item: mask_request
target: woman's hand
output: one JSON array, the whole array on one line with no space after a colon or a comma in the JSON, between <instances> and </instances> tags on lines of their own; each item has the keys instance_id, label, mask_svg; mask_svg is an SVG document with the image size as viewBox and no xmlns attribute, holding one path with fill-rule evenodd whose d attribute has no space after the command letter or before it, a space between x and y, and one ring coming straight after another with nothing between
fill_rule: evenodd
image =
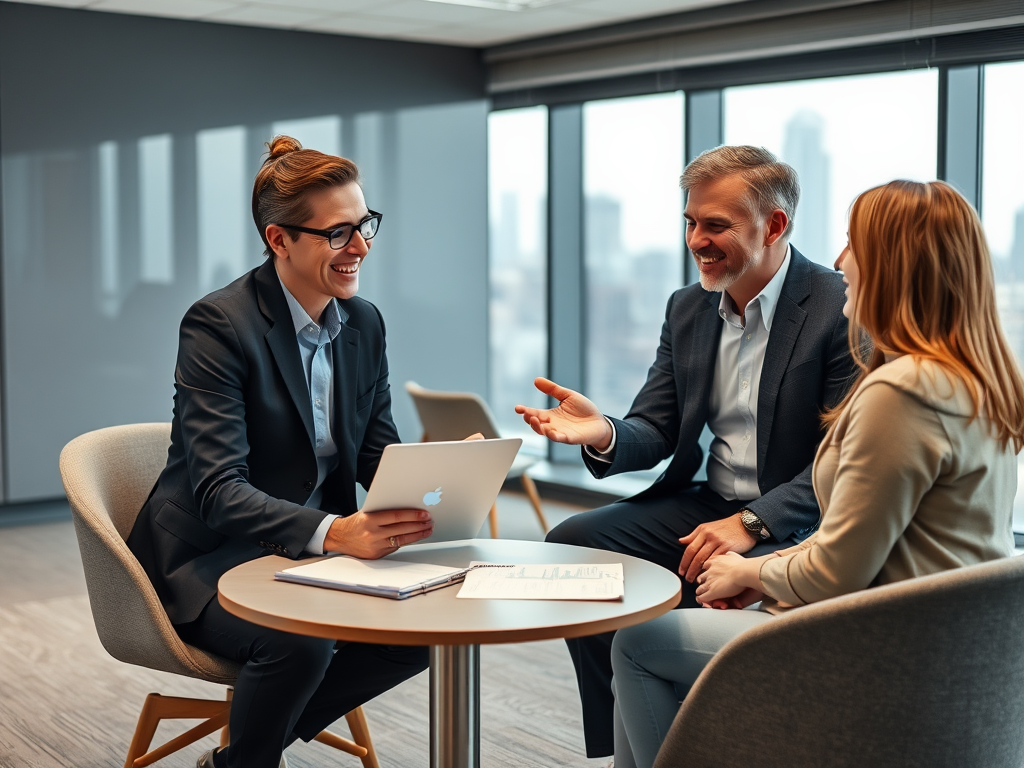
<instances>
[{"instance_id":1,"label":"woman's hand","mask_svg":"<svg viewBox=\"0 0 1024 768\"><path fill-rule=\"evenodd\" d=\"M718 609L743 609L764 599L764 594L758 590L747 588L735 596L725 599L714 600L709 604L704 604L704 607Z\"/></svg>"},{"instance_id":2,"label":"woman's hand","mask_svg":"<svg viewBox=\"0 0 1024 768\"><path fill-rule=\"evenodd\" d=\"M746 590L761 590L759 575L762 558L748 559L734 552L727 552L706 560L703 571L697 578L698 586L696 592L697 601L710 608L717 601L726 601L741 595Z\"/></svg>"},{"instance_id":3,"label":"woman's hand","mask_svg":"<svg viewBox=\"0 0 1024 768\"><path fill-rule=\"evenodd\" d=\"M427 510L404 509L400 510L385 510L368 513L359 511L347 517L340 517L333 521L327 533L324 543L324 552L337 552L363 559L377 559L395 551L404 545L414 543L431 535L434 525Z\"/></svg>"}]
</instances>

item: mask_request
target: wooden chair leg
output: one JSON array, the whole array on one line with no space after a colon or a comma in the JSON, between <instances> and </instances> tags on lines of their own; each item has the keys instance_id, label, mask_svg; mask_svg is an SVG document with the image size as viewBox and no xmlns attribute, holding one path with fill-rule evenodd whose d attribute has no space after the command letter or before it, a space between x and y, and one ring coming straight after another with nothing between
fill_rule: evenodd
<instances>
[{"instance_id":1,"label":"wooden chair leg","mask_svg":"<svg viewBox=\"0 0 1024 768\"><path fill-rule=\"evenodd\" d=\"M324 730L315 736L314 740L336 749L356 756L362 758L367 754L367 750L359 745L329 731Z\"/></svg>"},{"instance_id":2,"label":"wooden chair leg","mask_svg":"<svg viewBox=\"0 0 1024 768\"><path fill-rule=\"evenodd\" d=\"M540 523L545 534L551 529L542 510L540 497L534 481L525 473L521 475L521 483L531 502Z\"/></svg>"},{"instance_id":3,"label":"wooden chair leg","mask_svg":"<svg viewBox=\"0 0 1024 768\"><path fill-rule=\"evenodd\" d=\"M488 517L491 538L496 540L499 536L496 502L491 507Z\"/></svg>"},{"instance_id":4,"label":"wooden chair leg","mask_svg":"<svg viewBox=\"0 0 1024 768\"><path fill-rule=\"evenodd\" d=\"M362 759L363 768L380 768L378 760L372 742L367 722L362 708L358 707L347 714L346 719L353 738L356 743L367 750L367 754Z\"/></svg>"},{"instance_id":5,"label":"wooden chair leg","mask_svg":"<svg viewBox=\"0 0 1024 768\"><path fill-rule=\"evenodd\" d=\"M230 734L229 725L225 725L220 734L220 742L219 747L224 748L230 744ZM233 699L233 686L228 686L226 692L226 701L230 703Z\"/></svg>"},{"instance_id":6,"label":"wooden chair leg","mask_svg":"<svg viewBox=\"0 0 1024 768\"><path fill-rule=\"evenodd\" d=\"M227 725L231 702L163 696L154 693L146 697L130 747L124 768L144 768L185 747ZM152 751L147 752L160 721L165 719L202 719L203 722Z\"/></svg>"},{"instance_id":7,"label":"wooden chair leg","mask_svg":"<svg viewBox=\"0 0 1024 768\"><path fill-rule=\"evenodd\" d=\"M156 700L160 698L160 693L150 693L146 698L143 704L125 763L123 768L133 768L134 760L138 757L146 753L156 731L160 718L156 714Z\"/></svg>"},{"instance_id":8,"label":"wooden chair leg","mask_svg":"<svg viewBox=\"0 0 1024 768\"><path fill-rule=\"evenodd\" d=\"M351 741L326 730L317 735L314 740L344 752L357 756L361 759L363 768L380 768L378 760L371 740L367 723L362 708L358 707L345 715L354 741Z\"/></svg>"}]
</instances>

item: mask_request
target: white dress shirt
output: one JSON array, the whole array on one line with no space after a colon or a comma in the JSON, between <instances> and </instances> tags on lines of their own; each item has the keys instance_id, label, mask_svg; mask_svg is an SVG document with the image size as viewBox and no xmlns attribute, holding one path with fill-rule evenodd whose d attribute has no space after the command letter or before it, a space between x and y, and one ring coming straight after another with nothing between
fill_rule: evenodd
<instances>
[{"instance_id":1,"label":"white dress shirt","mask_svg":"<svg viewBox=\"0 0 1024 768\"><path fill-rule=\"evenodd\" d=\"M726 500L751 500L761 496L757 478L757 411L760 377L775 311L791 260L791 250L788 246L783 263L761 292L746 305L743 319L733 310L733 301L726 291L722 292L718 311L724 323L719 344L709 405L708 426L713 435L707 466L708 486ZM586 446L588 455L601 461L610 462L616 439L614 424L609 421L612 427L612 441L604 452Z\"/></svg>"}]
</instances>

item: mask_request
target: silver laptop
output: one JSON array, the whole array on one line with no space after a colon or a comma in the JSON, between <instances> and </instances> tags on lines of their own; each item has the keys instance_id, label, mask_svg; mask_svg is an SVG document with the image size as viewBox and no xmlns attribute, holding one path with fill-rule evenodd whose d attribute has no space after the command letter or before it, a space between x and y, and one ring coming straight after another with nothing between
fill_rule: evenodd
<instances>
[{"instance_id":1,"label":"silver laptop","mask_svg":"<svg viewBox=\"0 0 1024 768\"><path fill-rule=\"evenodd\" d=\"M386 447L362 508L366 512L394 509L427 509L431 514L434 525L433 534L417 543L431 543L472 538L476 537L493 504L522 443L520 437L499 439L393 444Z\"/></svg>"}]
</instances>

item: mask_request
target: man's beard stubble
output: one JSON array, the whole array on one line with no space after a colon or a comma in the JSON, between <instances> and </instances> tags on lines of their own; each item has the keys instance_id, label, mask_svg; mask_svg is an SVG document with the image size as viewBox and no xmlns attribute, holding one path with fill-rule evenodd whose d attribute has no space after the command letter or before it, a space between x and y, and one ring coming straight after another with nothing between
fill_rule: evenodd
<instances>
[{"instance_id":1,"label":"man's beard stubble","mask_svg":"<svg viewBox=\"0 0 1024 768\"><path fill-rule=\"evenodd\" d=\"M723 257L724 262L725 253L712 244L705 247L693 252L695 258L698 262L698 272L700 284L704 290L711 292L722 292L726 290L739 278L742 273L729 270L716 277L700 271L699 257Z\"/></svg>"}]
</instances>

